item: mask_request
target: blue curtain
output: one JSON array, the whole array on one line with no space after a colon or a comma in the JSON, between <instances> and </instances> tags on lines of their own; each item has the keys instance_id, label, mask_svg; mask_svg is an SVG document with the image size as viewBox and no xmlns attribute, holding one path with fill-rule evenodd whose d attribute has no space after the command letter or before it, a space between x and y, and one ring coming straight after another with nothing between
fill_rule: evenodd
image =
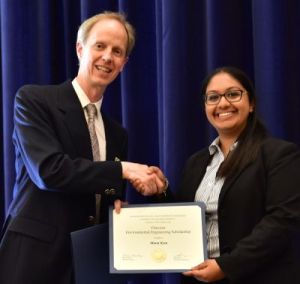
<instances>
[{"instance_id":1,"label":"blue curtain","mask_svg":"<svg viewBox=\"0 0 300 284\"><path fill-rule=\"evenodd\" d=\"M128 19L137 29L137 44L124 71L115 83L109 87L105 95L104 108L127 128L129 133L129 160L160 166L167 175L174 191L179 178L181 170L187 157L210 142L216 135L206 121L199 92L201 83L205 75L214 68L224 65L234 65L246 71L255 82L257 92L259 114L273 135L295 142L300 145L300 127L298 123L298 116L300 112L300 32L300 1L296 0L156 0L151 1L129 0L1 0L0 22L1 28L0 82L2 91L0 104L2 108L1 119L1 174L0 225L12 197L12 190L14 179L14 152L11 140L13 125L13 101L17 89L24 84L51 84L74 78L78 69L75 47L77 29L82 21L92 15L105 10L123 11L128 15ZM177 275L154 275L145 279L140 283L176 283ZM144 202L142 198L131 190L128 196L129 202Z\"/></svg>"}]
</instances>

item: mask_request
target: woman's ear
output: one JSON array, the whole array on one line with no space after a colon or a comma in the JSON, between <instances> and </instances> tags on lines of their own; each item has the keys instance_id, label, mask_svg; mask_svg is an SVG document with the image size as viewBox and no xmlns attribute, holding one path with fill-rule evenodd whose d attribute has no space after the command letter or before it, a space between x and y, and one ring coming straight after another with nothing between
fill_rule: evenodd
<instances>
[{"instance_id":1,"label":"woman's ear","mask_svg":"<svg viewBox=\"0 0 300 284\"><path fill-rule=\"evenodd\" d=\"M254 102L250 103L250 105L249 112L252 113L255 109L255 103Z\"/></svg>"}]
</instances>

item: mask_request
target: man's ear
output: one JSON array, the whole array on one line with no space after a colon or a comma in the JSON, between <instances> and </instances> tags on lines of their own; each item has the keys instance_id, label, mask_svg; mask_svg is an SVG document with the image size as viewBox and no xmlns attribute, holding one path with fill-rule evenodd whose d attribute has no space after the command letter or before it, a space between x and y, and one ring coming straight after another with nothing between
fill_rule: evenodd
<instances>
[{"instance_id":1,"label":"man's ear","mask_svg":"<svg viewBox=\"0 0 300 284\"><path fill-rule=\"evenodd\" d=\"M129 59L129 57L125 57L127 58L124 58L124 61L122 66L120 70L120 72L122 72L125 66Z\"/></svg>"},{"instance_id":2,"label":"man's ear","mask_svg":"<svg viewBox=\"0 0 300 284\"><path fill-rule=\"evenodd\" d=\"M76 51L79 62L82 56L82 54L83 46L81 42L77 42L76 45Z\"/></svg>"}]
</instances>

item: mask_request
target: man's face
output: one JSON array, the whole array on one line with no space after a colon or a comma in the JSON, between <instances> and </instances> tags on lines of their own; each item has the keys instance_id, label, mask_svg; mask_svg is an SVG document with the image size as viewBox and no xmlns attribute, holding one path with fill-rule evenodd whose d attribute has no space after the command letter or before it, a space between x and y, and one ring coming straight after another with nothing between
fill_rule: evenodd
<instances>
[{"instance_id":1,"label":"man's face","mask_svg":"<svg viewBox=\"0 0 300 284\"><path fill-rule=\"evenodd\" d=\"M94 25L89 34L85 43L77 42L77 53L80 64L78 76L84 81L88 88L99 87L104 88L112 82L122 70L127 61L126 52L128 41L128 37L124 26L116 20L112 19L102 19Z\"/></svg>"}]
</instances>

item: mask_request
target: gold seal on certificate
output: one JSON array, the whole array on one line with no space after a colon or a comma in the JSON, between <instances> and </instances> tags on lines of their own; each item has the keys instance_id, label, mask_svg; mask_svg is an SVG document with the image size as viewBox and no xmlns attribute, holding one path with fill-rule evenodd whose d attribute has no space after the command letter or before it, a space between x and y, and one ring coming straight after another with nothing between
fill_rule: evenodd
<instances>
[{"instance_id":1,"label":"gold seal on certificate","mask_svg":"<svg viewBox=\"0 0 300 284\"><path fill-rule=\"evenodd\" d=\"M160 248L157 248L153 250L151 254L152 259L157 262L161 262L165 261L167 256L166 251Z\"/></svg>"},{"instance_id":2,"label":"gold seal on certificate","mask_svg":"<svg viewBox=\"0 0 300 284\"><path fill-rule=\"evenodd\" d=\"M120 214L116 214L112 207L109 212L110 256L110 273L146 273L169 272L180 272L188 270L202 262L206 259L205 209L204 203L198 202L193 202L189 203L148 204L138 205L128 205L123 208Z\"/></svg>"}]
</instances>

